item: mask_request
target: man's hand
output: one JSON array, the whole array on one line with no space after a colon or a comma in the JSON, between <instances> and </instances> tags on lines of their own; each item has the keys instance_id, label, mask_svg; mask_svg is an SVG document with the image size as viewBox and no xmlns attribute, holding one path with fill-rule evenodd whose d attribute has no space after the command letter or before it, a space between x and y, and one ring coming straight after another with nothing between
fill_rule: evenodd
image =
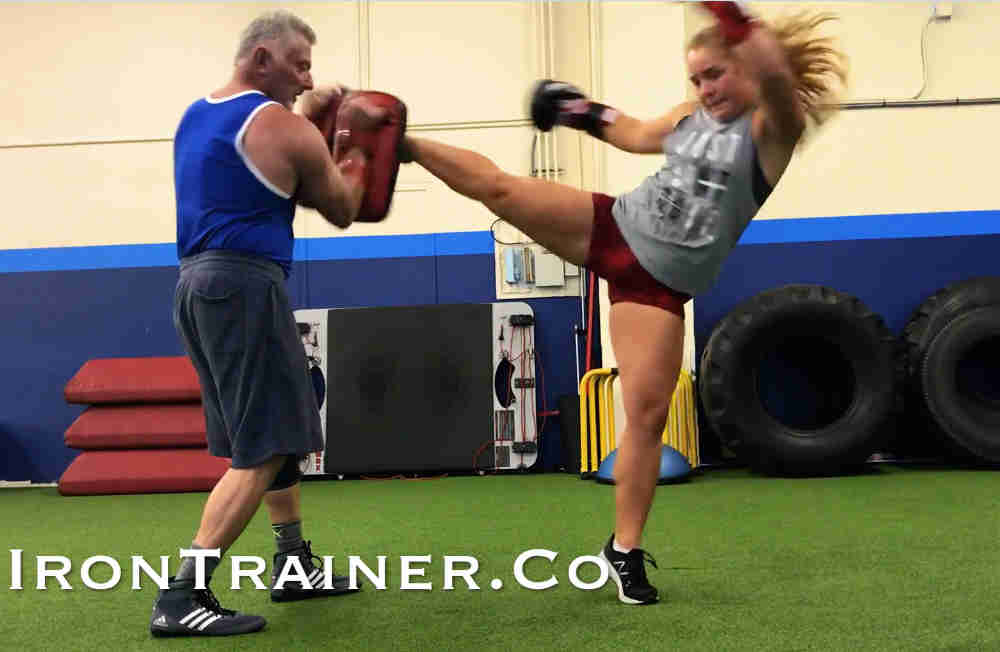
<instances>
[{"instance_id":1,"label":"man's hand","mask_svg":"<svg viewBox=\"0 0 1000 652\"><path fill-rule=\"evenodd\" d=\"M349 91L347 87L340 84L318 87L303 93L299 102L299 113L304 117L315 123L323 116L325 112L334 102L339 103Z\"/></svg>"},{"instance_id":2,"label":"man's hand","mask_svg":"<svg viewBox=\"0 0 1000 652\"><path fill-rule=\"evenodd\" d=\"M367 97L363 96L348 103L345 108L345 117L348 122L358 128L363 129L371 129L379 126L388 121L389 115L385 108L373 104Z\"/></svg>"}]
</instances>

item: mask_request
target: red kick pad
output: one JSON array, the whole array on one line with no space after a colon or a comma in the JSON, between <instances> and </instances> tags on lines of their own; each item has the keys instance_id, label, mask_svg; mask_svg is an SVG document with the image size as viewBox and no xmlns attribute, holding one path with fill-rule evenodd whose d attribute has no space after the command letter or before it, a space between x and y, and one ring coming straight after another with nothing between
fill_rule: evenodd
<instances>
[{"instance_id":1,"label":"red kick pad","mask_svg":"<svg viewBox=\"0 0 1000 652\"><path fill-rule=\"evenodd\" d=\"M339 163L346 158L352 147L358 147L366 153L368 160L365 166L365 190L356 222L377 222L383 220L388 214L395 188L400 163L399 150L406 130L407 120L407 106L393 95L376 91L356 91L348 94L338 106L333 142L332 155L335 162ZM359 102L386 110L386 120L375 128L368 126L364 111L358 107Z\"/></svg>"},{"instance_id":2,"label":"red kick pad","mask_svg":"<svg viewBox=\"0 0 1000 652\"><path fill-rule=\"evenodd\" d=\"M198 449L175 449L96 451L87 451L78 456L65 471L59 481L59 492L63 495L92 495L160 493L210 491L230 466L230 459L210 456L206 448Z\"/></svg>"},{"instance_id":3,"label":"red kick pad","mask_svg":"<svg viewBox=\"0 0 1000 652\"><path fill-rule=\"evenodd\" d=\"M85 450L196 447L206 447L206 425L203 409L200 403L184 404L142 405L102 405L90 407L79 416L65 433L64 442L70 448Z\"/></svg>"},{"instance_id":4,"label":"red kick pad","mask_svg":"<svg viewBox=\"0 0 1000 652\"><path fill-rule=\"evenodd\" d=\"M63 389L66 402L84 404L201 401L199 380L193 366L186 356L171 357L118 358L96 359L87 361Z\"/></svg>"}]
</instances>

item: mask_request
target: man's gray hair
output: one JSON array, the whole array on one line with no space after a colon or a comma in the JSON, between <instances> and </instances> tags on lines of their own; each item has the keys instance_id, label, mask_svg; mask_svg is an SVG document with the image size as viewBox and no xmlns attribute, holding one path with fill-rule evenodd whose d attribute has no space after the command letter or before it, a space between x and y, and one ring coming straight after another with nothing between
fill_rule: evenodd
<instances>
[{"instance_id":1,"label":"man's gray hair","mask_svg":"<svg viewBox=\"0 0 1000 652\"><path fill-rule=\"evenodd\" d=\"M253 20L242 33L235 59L237 61L251 54L254 48L261 42L278 38L292 32L297 32L303 35L312 46L316 44L316 35L313 29L299 17L285 10L276 10L264 14Z\"/></svg>"}]
</instances>

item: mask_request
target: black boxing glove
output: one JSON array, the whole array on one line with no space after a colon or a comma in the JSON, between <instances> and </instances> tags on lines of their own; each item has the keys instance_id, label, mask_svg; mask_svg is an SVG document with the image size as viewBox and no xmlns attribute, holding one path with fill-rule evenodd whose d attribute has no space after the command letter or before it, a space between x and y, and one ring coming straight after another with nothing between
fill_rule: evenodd
<instances>
[{"instance_id":1,"label":"black boxing glove","mask_svg":"<svg viewBox=\"0 0 1000 652\"><path fill-rule=\"evenodd\" d=\"M531 95L530 112L534 126L544 132L550 131L556 124L587 132L594 137L603 140L603 131L606 126L614 123L619 114L617 110L603 104L590 100L581 90L569 83L546 79L536 83Z\"/></svg>"}]
</instances>

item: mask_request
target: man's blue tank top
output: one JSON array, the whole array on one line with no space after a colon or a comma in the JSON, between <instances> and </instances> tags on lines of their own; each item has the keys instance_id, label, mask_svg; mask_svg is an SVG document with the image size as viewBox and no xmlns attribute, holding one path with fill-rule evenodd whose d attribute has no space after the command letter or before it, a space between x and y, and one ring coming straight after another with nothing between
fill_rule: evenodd
<instances>
[{"instance_id":1,"label":"man's blue tank top","mask_svg":"<svg viewBox=\"0 0 1000 652\"><path fill-rule=\"evenodd\" d=\"M292 227L296 201L265 178L246 155L242 145L245 132L258 111L275 102L259 91L249 91L224 98L203 98L193 103L184 114L176 133L174 143L175 190L177 203L177 248L180 259L208 250L225 249L266 257L281 266L287 277L290 273L294 238Z\"/></svg>"}]
</instances>

